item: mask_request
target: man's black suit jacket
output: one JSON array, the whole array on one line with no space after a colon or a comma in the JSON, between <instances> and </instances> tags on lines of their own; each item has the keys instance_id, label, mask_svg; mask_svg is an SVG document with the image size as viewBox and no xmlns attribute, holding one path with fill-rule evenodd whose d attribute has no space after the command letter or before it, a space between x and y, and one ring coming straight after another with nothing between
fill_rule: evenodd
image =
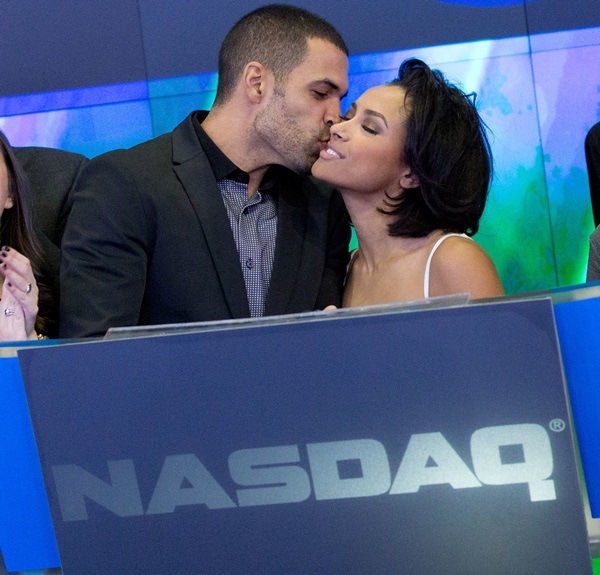
<instances>
[{"instance_id":1,"label":"man's black suit jacket","mask_svg":"<svg viewBox=\"0 0 600 575\"><path fill-rule=\"evenodd\" d=\"M73 206L64 235L61 254L61 298L60 337L102 336L109 327L191 322L250 317L249 306L238 254L224 204L210 165L199 142L193 123L198 116L191 114L174 131L127 150L117 150L91 160L82 172L73 195ZM349 224L341 198L337 192L285 170L286 184L278 199L278 222L274 265L265 305L265 315L285 314L320 309L330 304L339 305L348 256Z\"/></svg>"}]
</instances>

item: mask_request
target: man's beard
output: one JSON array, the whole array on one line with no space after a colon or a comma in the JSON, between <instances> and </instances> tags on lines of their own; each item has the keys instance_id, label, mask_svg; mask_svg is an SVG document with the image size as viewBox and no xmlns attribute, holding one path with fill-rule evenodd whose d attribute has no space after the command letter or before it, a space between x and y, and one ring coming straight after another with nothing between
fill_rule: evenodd
<instances>
[{"instance_id":1,"label":"man's beard","mask_svg":"<svg viewBox=\"0 0 600 575\"><path fill-rule=\"evenodd\" d=\"M323 133L307 135L306 130L299 125L292 114L287 108L285 102L285 92L275 89L271 102L257 116L254 123L256 132L269 147L275 151L280 158L280 164L301 175L308 175L321 150L320 140L328 139L328 127L324 127Z\"/></svg>"}]
</instances>

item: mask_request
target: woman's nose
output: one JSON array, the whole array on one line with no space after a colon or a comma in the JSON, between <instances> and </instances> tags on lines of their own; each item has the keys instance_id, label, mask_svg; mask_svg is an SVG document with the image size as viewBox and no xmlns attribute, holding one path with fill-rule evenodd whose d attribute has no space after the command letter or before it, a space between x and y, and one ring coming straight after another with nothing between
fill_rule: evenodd
<instances>
[{"instance_id":1,"label":"woman's nose","mask_svg":"<svg viewBox=\"0 0 600 575\"><path fill-rule=\"evenodd\" d=\"M344 138L344 131L340 122L332 126L330 130L331 138L334 139L334 138L339 140Z\"/></svg>"}]
</instances>

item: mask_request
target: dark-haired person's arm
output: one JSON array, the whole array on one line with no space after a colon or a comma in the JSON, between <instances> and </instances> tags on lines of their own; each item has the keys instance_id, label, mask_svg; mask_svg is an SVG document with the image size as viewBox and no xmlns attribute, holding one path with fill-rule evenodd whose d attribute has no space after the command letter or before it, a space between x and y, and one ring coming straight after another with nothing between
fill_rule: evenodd
<instances>
[{"instance_id":1,"label":"dark-haired person's arm","mask_svg":"<svg viewBox=\"0 0 600 575\"><path fill-rule=\"evenodd\" d=\"M0 306L0 341L19 341L37 339L38 335L34 329L38 311L38 286L28 259L10 246L3 246L0 250L0 274L3 280L2 284Z\"/></svg>"},{"instance_id":2,"label":"dark-haired person's arm","mask_svg":"<svg viewBox=\"0 0 600 575\"><path fill-rule=\"evenodd\" d=\"M80 171L88 160L83 155L58 149L32 146L12 148L24 171L31 190L31 206L34 228L52 275L52 280L58 284L60 252L60 247L63 233L71 206L70 195Z\"/></svg>"}]
</instances>

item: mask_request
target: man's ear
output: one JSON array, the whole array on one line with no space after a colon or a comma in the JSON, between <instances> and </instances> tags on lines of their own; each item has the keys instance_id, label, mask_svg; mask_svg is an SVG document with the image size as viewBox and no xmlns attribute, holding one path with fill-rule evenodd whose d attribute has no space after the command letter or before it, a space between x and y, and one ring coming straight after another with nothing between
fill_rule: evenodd
<instances>
[{"instance_id":1,"label":"man's ear","mask_svg":"<svg viewBox=\"0 0 600 575\"><path fill-rule=\"evenodd\" d=\"M254 61L247 64L244 69L243 76L243 83L245 92L250 101L254 103L260 103L265 95L271 82L271 78L272 74L267 70L263 64Z\"/></svg>"}]
</instances>

